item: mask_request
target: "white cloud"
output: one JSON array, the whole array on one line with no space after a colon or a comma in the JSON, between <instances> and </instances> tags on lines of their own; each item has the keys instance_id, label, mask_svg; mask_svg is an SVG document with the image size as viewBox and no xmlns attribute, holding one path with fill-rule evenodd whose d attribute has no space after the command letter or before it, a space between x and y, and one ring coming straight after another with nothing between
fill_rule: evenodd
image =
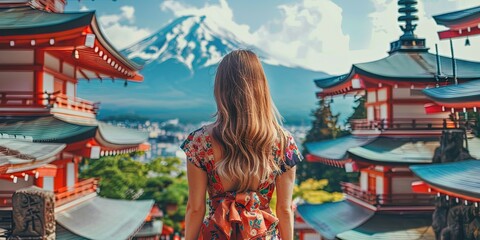
<instances>
[{"instance_id":1,"label":"white cloud","mask_svg":"<svg viewBox=\"0 0 480 240\"><path fill-rule=\"evenodd\" d=\"M84 5L81 5L80 9L78 10L81 11L89 11L89 8Z\"/></svg>"},{"instance_id":2,"label":"white cloud","mask_svg":"<svg viewBox=\"0 0 480 240\"><path fill-rule=\"evenodd\" d=\"M219 4L206 4L202 7L198 8L172 0L168 0L160 3L160 8L164 11L170 11L177 17L190 15L203 16L207 16L206 21L210 22L209 27L215 28L212 30L218 33L226 33L225 29L227 29L235 34L240 40L250 44L252 41L253 36L250 32L250 27L247 25L235 23L234 18L233 11L228 4L227 0L219 0Z\"/></svg>"},{"instance_id":3,"label":"white cloud","mask_svg":"<svg viewBox=\"0 0 480 240\"><path fill-rule=\"evenodd\" d=\"M104 15L99 18L99 21L102 26L105 33L113 44L117 49L122 49L134 43L143 39L151 34L150 30L146 28L141 28L134 25L135 21L135 8L132 6L123 6L120 8L121 14L116 14Z\"/></svg>"},{"instance_id":4,"label":"white cloud","mask_svg":"<svg viewBox=\"0 0 480 240\"><path fill-rule=\"evenodd\" d=\"M380 51L376 46L383 46L387 47L389 42L396 40L402 33L399 28L399 24L396 19L399 15L397 11L398 10L397 1L391 0L371 0L375 7L375 12L370 15L373 27L369 50L373 55ZM427 13L424 1L419 1L417 7L419 20L417 23L417 28L415 32L418 37L426 38L427 44L433 54L435 51L435 45L437 42L440 55L450 56L450 48L448 40L439 40L437 32L447 28L437 25L431 15ZM463 46L464 40L462 39L454 40L455 52L457 58L480 61L476 53L480 52L480 37L474 37L472 40L472 46L468 47ZM463 9L478 5L478 0L464 0L460 1L448 0L455 3L455 9L447 9L442 12L447 12ZM440 4L435 0L427 0L429 4Z\"/></svg>"},{"instance_id":5,"label":"white cloud","mask_svg":"<svg viewBox=\"0 0 480 240\"><path fill-rule=\"evenodd\" d=\"M234 33L243 41L256 46L263 50L283 64L300 66L333 74L341 74L349 71L351 64L376 60L386 56L391 42L397 40L402 33L397 22L398 12L397 0L370 0L376 10L369 15L372 27L369 45L367 49L357 50L350 50L350 41L354 41L355 37L344 33L342 29L342 8L330 0L301 0L288 4L281 5L277 8L281 13L281 18L275 19L263 24L257 31L251 32L249 26L236 23L234 19L234 13L228 4L227 0L221 0L216 4L207 3L202 7L194 7L171 0L166 0L160 6L163 11L172 11L175 16L194 15L206 15L208 21L215 22L217 27L227 29ZM423 1L419 1L418 12L419 19L416 34L420 37L427 39L427 45L433 49L435 43L439 42L440 54L449 55L449 46L447 41L439 41L436 32L442 30L425 11ZM472 38L472 46L469 48L457 46L457 56L468 59L479 60L474 54L480 52L480 37ZM478 5L478 0L464 0L460 1L448 0L452 4L456 3L456 10ZM438 9L440 3L436 0L424 0L431 4L437 4ZM463 44L464 40L460 40L456 45ZM455 9L446 9L451 12Z\"/></svg>"},{"instance_id":6,"label":"white cloud","mask_svg":"<svg viewBox=\"0 0 480 240\"><path fill-rule=\"evenodd\" d=\"M327 71L333 73L338 73L347 71L350 66L344 62L348 58L350 37L343 33L341 25L342 23L342 9L330 0L302 0L302 1L290 4L280 5L279 8L282 13L282 19L278 19L270 22L263 26L255 33L257 37L258 45L272 54L281 60L280 62L294 63L308 68ZM272 33L271 29L281 29Z\"/></svg>"}]
</instances>

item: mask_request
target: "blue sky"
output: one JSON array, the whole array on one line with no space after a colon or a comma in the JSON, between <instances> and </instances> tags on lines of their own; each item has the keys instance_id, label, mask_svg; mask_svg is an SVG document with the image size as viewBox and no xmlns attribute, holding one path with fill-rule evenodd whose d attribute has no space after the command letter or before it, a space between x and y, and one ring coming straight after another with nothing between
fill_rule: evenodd
<instances>
[{"instance_id":1,"label":"blue sky","mask_svg":"<svg viewBox=\"0 0 480 240\"><path fill-rule=\"evenodd\" d=\"M233 31L239 39L262 48L280 61L334 74L347 72L352 63L370 61L385 56L390 42L396 40L400 34L396 19L398 15L396 0L204 0L95 0L68 1L66 11L95 10L106 34L117 48L123 48L157 31L170 21L182 15L200 14ZM441 53L448 56L448 43L444 41L440 42L435 34L443 28L434 24L431 15L480 5L480 0L420 0L419 9L418 35L426 38L431 48L434 43L439 43ZM480 37L471 38L472 46L468 48L463 46L464 40L456 40L458 56L463 58L480 60L474 53L480 52Z\"/></svg>"}]
</instances>

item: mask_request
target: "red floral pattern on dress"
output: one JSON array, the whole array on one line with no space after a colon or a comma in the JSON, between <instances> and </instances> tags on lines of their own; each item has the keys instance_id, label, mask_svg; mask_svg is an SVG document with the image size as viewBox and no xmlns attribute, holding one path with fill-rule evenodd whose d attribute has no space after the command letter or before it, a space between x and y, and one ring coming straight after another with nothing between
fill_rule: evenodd
<instances>
[{"instance_id":1,"label":"red floral pattern on dress","mask_svg":"<svg viewBox=\"0 0 480 240\"><path fill-rule=\"evenodd\" d=\"M276 177L296 165L303 157L299 151L291 134L286 131L287 139L287 145L284 150L285 156L281 156L281 147L279 143L275 146L273 146L272 157L279 166L282 171L273 173L265 182L260 183L258 191L251 191L244 193L228 192L224 191L220 178L216 172L214 166L214 158L211 137L206 131L204 126L190 134L180 147L186 152L187 160L206 172L208 181L207 191L209 197L207 201L209 209L209 213L202 226L201 239L207 240L222 239L279 239L277 227L278 220L272 213L269 204L275 189L275 183Z\"/></svg>"}]
</instances>

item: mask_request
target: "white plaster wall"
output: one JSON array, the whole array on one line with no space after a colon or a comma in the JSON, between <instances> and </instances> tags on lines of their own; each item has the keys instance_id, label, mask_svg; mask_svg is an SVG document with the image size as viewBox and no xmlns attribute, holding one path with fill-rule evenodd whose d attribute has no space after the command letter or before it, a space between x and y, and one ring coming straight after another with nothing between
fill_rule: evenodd
<instances>
[{"instance_id":1,"label":"white plaster wall","mask_svg":"<svg viewBox=\"0 0 480 240\"><path fill-rule=\"evenodd\" d=\"M74 163L69 163L67 164L66 185L68 187L73 187L75 183L75 167Z\"/></svg>"},{"instance_id":2,"label":"white plaster wall","mask_svg":"<svg viewBox=\"0 0 480 240\"><path fill-rule=\"evenodd\" d=\"M383 194L384 192L384 178L381 176L377 176L376 179L376 194Z\"/></svg>"},{"instance_id":3,"label":"white plaster wall","mask_svg":"<svg viewBox=\"0 0 480 240\"><path fill-rule=\"evenodd\" d=\"M44 72L43 77L43 91L46 92L50 93L54 92L54 78L53 76L49 74Z\"/></svg>"},{"instance_id":4,"label":"white plaster wall","mask_svg":"<svg viewBox=\"0 0 480 240\"><path fill-rule=\"evenodd\" d=\"M0 64L33 64L34 62L34 51L32 50L0 50Z\"/></svg>"},{"instance_id":5,"label":"white plaster wall","mask_svg":"<svg viewBox=\"0 0 480 240\"><path fill-rule=\"evenodd\" d=\"M76 87L74 83L70 82L67 82L66 85L66 94L69 98L70 97L74 98L75 96L75 87Z\"/></svg>"},{"instance_id":6,"label":"white plaster wall","mask_svg":"<svg viewBox=\"0 0 480 240\"><path fill-rule=\"evenodd\" d=\"M425 111L424 104L394 104L393 107L393 118L405 118L410 119L431 118L448 118L448 112L444 113L434 114L429 114L427 115Z\"/></svg>"},{"instance_id":7,"label":"white plaster wall","mask_svg":"<svg viewBox=\"0 0 480 240\"><path fill-rule=\"evenodd\" d=\"M43 188L44 190L53 191L54 189L54 177L49 177L45 176L44 178L43 176Z\"/></svg>"},{"instance_id":8,"label":"white plaster wall","mask_svg":"<svg viewBox=\"0 0 480 240\"><path fill-rule=\"evenodd\" d=\"M58 72L60 71L60 60L57 58L47 53L45 53L45 57L44 62L45 66L47 66L49 68Z\"/></svg>"},{"instance_id":9,"label":"white plaster wall","mask_svg":"<svg viewBox=\"0 0 480 240\"><path fill-rule=\"evenodd\" d=\"M63 64L63 74L64 74L70 77L74 78L74 70L75 72L74 66L69 64L65 62Z\"/></svg>"},{"instance_id":10,"label":"white plaster wall","mask_svg":"<svg viewBox=\"0 0 480 240\"><path fill-rule=\"evenodd\" d=\"M376 96L376 91L368 91L367 94L367 101L368 103L372 103L377 101Z\"/></svg>"},{"instance_id":11,"label":"white plaster wall","mask_svg":"<svg viewBox=\"0 0 480 240\"><path fill-rule=\"evenodd\" d=\"M412 89L408 88L394 88L392 89L393 99L425 99L427 98L423 95L412 95L411 92Z\"/></svg>"},{"instance_id":12,"label":"white plaster wall","mask_svg":"<svg viewBox=\"0 0 480 240\"><path fill-rule=\"evenodd\" d=\"M413 181L418 181L419 179L415 177L392 177L392 194L398 194L409 193L413 193L411 185Z\"/></svg>"},{"instance_id":13,"label":"white plaster wall","mask_svg":"<svg viewBox=\"0 0 480 240\"><path fill-rule=\"evenodd\" d=\"M321 240L321 236L319 234L315 233L305 233L304 235L304 239L307 240Z\"/></svg>"},{"instance_id":14,"label":"white plaster wall","mask_svg":"<svg viewBox=\"0 0 480 240\"><path fill-rule=\"evenodd\" d=\"M17 178L17 183L13 183L13 181L11 180L0 180L0 190L3 191L14 191L23 188L28 187L33 185L33 177L30 175L28 180L26 181L22 178Z\"/></svg>"},{"instance_id":15,"label":"white plaster wall","mask_svg":"<svg viewBox=\"0 0 480 240\"><path fill-rule=\"evenodd\" d=\"M0 71L0 92L3 91L33 91L33 85L34 75L33 71L28 72Z\"/></svg>"},{"instance_id":16,"label":"white plaster wall","mask_svg":"<svg viewBox=\"0 0 480 240\"><path fill-rule=\"evenodd\" d=\"M368 173L366 172L361 172L360 175L360 186L361 190L366 192L367 190L368 192Z\"/></svg>"},{"instance_id":17,"label":"white plaster wall","mask_svg":"<svg viewBox=\"0 0 480 240\"><path fill-rule=\"evenodd\" d=\"M383 89L378 90L378 101L386 101L387 99L387 89L385 88L381 88Z\"/></svg>"},{"instance_id":18,"label":"white plaster wall","mask_svg":"<svg viewBox=\"0 0 480 240\"><path fill-rule=\"evenodd\" d=\"M373 121L375 116L374 115L374 107L372 106L368 106L367 109L367 120L369 121Z\"/></svg>"},{"instance_id":19,"label":"white plaster wall","mask_svg":"<svg viewBox=\"0 0 480 240\"><path fill-rule=\"evenodd\" d=\"M383 119L387 119L388 117L388 105L386 104L382 104L380 107L380 118Z\"/></svg>"}]
</instances>

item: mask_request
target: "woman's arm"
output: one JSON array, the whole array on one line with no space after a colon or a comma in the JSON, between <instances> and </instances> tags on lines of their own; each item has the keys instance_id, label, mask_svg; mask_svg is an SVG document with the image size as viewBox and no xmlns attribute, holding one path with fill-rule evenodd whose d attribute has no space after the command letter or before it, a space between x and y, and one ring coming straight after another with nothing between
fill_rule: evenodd
<instances>
[{"instance_id":1,"label":"woman's arm","mask_svg":"<svg viewBox=\"0 0 480 240\"><path fill-rule=\"evenodd\" d=\"M279 229L282 240L293 240L294 216L293 217L292 202L293 190L294 186L296 167L294 166L282 174L277 177L276 182L277 202L276 209L276 213L279 220Z\"/></svg>"},{"instance_id":2,"label":"woman's arm","mask_svg":"<svg viewBox=\"0 0 480 240\"><path fill-rule=\"evenodd\" d=\"M185 240L197 240L199 235L202 223L205 215L206 205L206 197L207 179L207 175L205 171L198 167L193 164L189 161L187 165L187 174L189 189L189 194L186 212L185 221Z\"/></svg>"}]
</instances>

